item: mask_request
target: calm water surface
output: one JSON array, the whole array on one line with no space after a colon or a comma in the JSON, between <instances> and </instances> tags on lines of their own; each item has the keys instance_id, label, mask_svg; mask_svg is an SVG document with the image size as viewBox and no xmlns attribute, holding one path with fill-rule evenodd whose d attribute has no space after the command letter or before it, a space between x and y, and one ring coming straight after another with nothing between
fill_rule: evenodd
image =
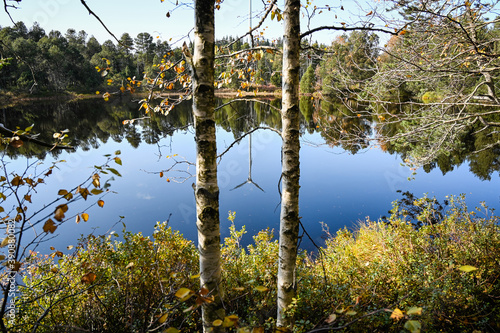
<instances>
[{"instance_id":1,"label":"calm water surface","mask_svg":"<svg viewBox=\"0 0 500 333\"><path fill-rule=\"evenodd\" d=\"M74 144L78 146L75 152L58 152L56 156L25 150L26 155L44 155L44 163L48 165L55 160L66 160L48 181L33 197L34 207L39 207L53 198L59 189L72 187L92 173L92 167L105 161L104 155L120 150L123 166L115 166L123 177L115 177L111 187L115 194L106 195L103 209L95 206L88 211L90 218L88 222L69 221L58 228L56 243L59 248L75 243L80 235L92 232L100 234L113 230L121 231L123 222L130 231L151 235L156 221L169 220L170 226L196 242L195 206L193 189L195 165L179 164L161 179L158 172L172 167L174 160L194 162L195 145L189 108L180 108L168 118L138 121L131 125L122 125L123 120L143 116L137 112L137 104L128 102L105 105L100 100L59 105L30 107L3 110L4 124L15 123L28 126L32 120L35 124L35 132L68 129ZM377 149L368 149L354 155L336 147L332 149L310 121L303 120L303 133L301 140L300 214L307 231L319 245L323 241L322 222L333 232L344 227L355 228L356 224L367 217L377 219L391 208L391 202L402 197L398 190L409 191L420 197L424 192L441 200L447 195L466 194L468 206L473 207L484 201L492 208L500 208L500 180L497 174L493 174L490 181L481 180L469 171L468 165L463 164L444 175L437 167L428 174L420 169L410 182L411 171L400 165L401 159ZM280 198L278 188L281 169L281 139L274 131L262 129L244 138L221 158L219 166L220 206L222 237L229 236L228 211L236 211L236 226L246 225L248 232L243 241L250 244L252 235L265 228L278 230ZM243 104L236 108L226 108L217 112L217 132L218 151L222 152L245 131L258 125L279 128L279 114L269 108ZM7 170L21 170L28 162L36 159L19 155L11 159ZM82 200L69 208L75 212L84 205ZM312 243L304 238L302 248L313 249Z\"/></svg>"}]
</instances>

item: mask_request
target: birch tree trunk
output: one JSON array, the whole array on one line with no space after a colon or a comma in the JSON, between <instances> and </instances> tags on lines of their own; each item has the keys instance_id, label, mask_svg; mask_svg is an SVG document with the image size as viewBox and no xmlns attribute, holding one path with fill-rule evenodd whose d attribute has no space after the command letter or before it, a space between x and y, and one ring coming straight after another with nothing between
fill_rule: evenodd
<instances>
[{"instance_id":1,"label":"birch tree trunk","mask_svg":"<svg viewBox=\"0 0 500 333\"><path fill-rule=\"evenodd\" d=\"M291 329L293 318L285 317L284 313L295 295L296 287L295 273L299 227L299 184L300 172L299 153L300 149L299 134L299 76L300 64L299 60L300 42L300 0L285 0L284 23L283 59L282 136L283 140L282 147L282 188L279 245L278 292L278 300L277 326L280 331Z\"/></svg>"},{"instance_id":2,"label":"birch tree trunk","mask_svg":"<svg viewBox=\"0 0 500 333\"><path fill-rule=\"evenodd\" d=\"M202 313L204 332L217 332L212 326L213 320L225 318L221 304L222 292L219 288L221 274L220 249L219 204L219 190L217 182L216 144L214 110L215 105L214 92L214 43L215 39L214 30L214 0L197 0L195 4L195 20L193 66L193 109L197 151L196 168L196 185L195 190L198 236L198 244L200 260L200 286L209 290L210 295L215 297L214 303L205 303L202 307Z\"/></svg>"}]
</instances>

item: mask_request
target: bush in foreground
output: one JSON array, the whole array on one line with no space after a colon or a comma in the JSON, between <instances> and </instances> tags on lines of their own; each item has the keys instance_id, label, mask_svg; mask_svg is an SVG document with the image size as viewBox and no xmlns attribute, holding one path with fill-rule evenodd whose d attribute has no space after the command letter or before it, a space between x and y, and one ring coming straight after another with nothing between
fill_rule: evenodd
<instances>
[{"instance_id":1,"label":"bush in foreground","mask_svg":"<svg viewBox=\"0 0 500 333\"><path fill-rule=\"evenodd\" d=\"M315 256L302 251L297 258L297 298L287 314L295 317L295 332L327 332L329 328L358 332L430 332L445 331L494 332L500 330L500 228L497 218L478 212L468 212L462 199L451 198L449 209L439 224L423 224L417 229L405 217L405 213L396 204L388 223L364 221L354 233L344 229L329 238ZM56 252L49 256L32 254L30 264L24 271L24 286L17 301L18 315L11 331L64 332L145 332L149 331L184 332L201 331L199 305L210 300L210 294L198 287L198 260L195 246L161 222L151 238L125 232L122 241L112 240L113 236L86 237L72 256ZM254 244L244 248L239 245L246 229L236 230L233 223L222 247L226 317L213 323L243 332L273 331L276 311L276 280L278 256L278 244L269 229L254 236ZM424 221L434 207L424 198L413 202L422 208L417 218ZM234 213L230 213L229 220L234 221Z\"/></svg>"}]
</instances>

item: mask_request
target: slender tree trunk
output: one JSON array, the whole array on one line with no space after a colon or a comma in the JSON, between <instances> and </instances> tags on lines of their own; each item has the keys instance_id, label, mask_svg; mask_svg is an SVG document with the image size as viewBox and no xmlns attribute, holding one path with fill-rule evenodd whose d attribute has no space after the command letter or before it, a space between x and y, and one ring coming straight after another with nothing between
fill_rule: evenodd
<instances>
[{"instance_id":1,"label":"slender tree trunk","mask_svg":"<svg viewBox=\"0 0 500 333\"><path fill-rule=\"evenodd\" d=\"M300 0L286 0L284 18L285 28L283 44L283 84L282 89L283 93L282 110L282 135L283 139L282 150L282 190L279 245L278 292L278 302L277 325L280 330L286 330L291 329L293 318L283 316L285 311L291 303L296 291L295 273L299 227L299 186L300 170L299 155L300 148L299 135L299 76L300 64L299 60L300 42Z\"/></svg>"},{"instance_id":2,"label":"slender tree trunk","mask_svg":"<svg viewBox=\"0 0 500 333\"><path fill-rule=\"evenodd\" d=\"M216 142L214 112L215 103L214 94L214 0L196 0L195 5L195 21L193 66L193 109L197 151L196 170L197 177L195 191L197 216L198 244L200 260L200 284L202 288L206 288L215 299L213 303L205 303L202 308L202 312L204 331L217 332L212 329L213 320L225 318L221 304L222 292L219 288L221 274L220 249L219 204L219 190L217 182Z\"/></svg>"}]
</instances>

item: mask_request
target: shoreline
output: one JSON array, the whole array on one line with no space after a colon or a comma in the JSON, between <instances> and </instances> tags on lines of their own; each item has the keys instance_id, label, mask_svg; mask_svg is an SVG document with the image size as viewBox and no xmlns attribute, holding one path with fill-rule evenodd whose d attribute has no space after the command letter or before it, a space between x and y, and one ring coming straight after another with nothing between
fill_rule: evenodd
<instances>
[{"instance_id":1,"label":"shoreline","mask_svg":"<svg viewBox=\"0 0 500 333\"><path fill-rule=\"evenodd\" d=\"M13 92L2 92L0 95L0 104L2 108L6 108L33 102L54 101L71 101L102 98L102 94L82 93L65 92L57 93L52 93L33 95L22 93L17 94ZM271 99L281 98L281 89L276 88L272 89L268 89L260 91L243 91L239 92L231 89L219 89L215 90L215 97L222 98L273 98ZM139 92L129 95L134 97L146 96L150 93L146 92ZM159 96L173 96L179 94L171 93L163 93Z\"/></svg>"}]
</instances>

